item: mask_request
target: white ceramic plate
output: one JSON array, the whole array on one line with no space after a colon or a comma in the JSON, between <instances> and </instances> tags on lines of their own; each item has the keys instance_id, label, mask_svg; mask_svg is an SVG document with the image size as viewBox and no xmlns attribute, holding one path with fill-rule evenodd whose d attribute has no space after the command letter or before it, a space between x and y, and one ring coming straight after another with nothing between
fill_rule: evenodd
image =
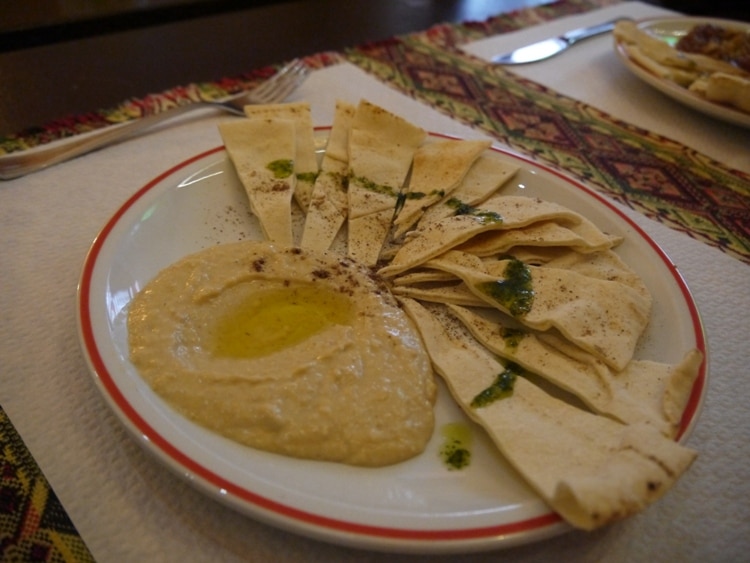
<instances>
[{"instance_id":1,"label":"white ceramic plate","mask_svg":"<svg viewBox=\"0 0 750 563\"><path fill-rule=\"evenodd\" d=\"M750 114L728 106L709 101L667 79L656 76L633 60L628 56L621 43L615 40L615 46L618 56L631 72L650 85L675 100L709 116L737 125L750 128ZM744 30L750 33L750 24L738 21L710 18L683 17L646 19L638 23L639 28L660 39L673 45L680 38L685 35L697 24L711 24Z\"/></svg>"},{"instance_id":2,"label":"white ceramic plate","mask_svg":"<svg viewBox=\"0 0 750 563\"><path fill-rule=\"evenodd\" d=\"M472 463L460 471L449 471L438 454L444 440L440 428L456 422L472 426L441 385L436 408L436 431L423 454L402 464L376 469L294 459L246 448L216 435L181 417L153 393L128 360L126 313L130 300L159 270L187 254L211 245L259 236L259 227L247 209L246 196L222 148L216 148L177 165L138 190L112 217L95 240L85 260L78 293L78 319L82 347L96 381L110 407L138 441L161 462L208 495L244 513L287 530L336 543L378 550L431 553L464 552L504 547L538 540L570 529L503 460L481 430L473 426ZM495 150L496 157L516 162L521 169L503 192L545 197L581 212L606 230L625 235L619 254L641 274L655 297L653 321L637 356L674 363L693 346L705 351L706 341L696 305L674 265L639 228L598 195L570 179L515 156ZM683 420L682 439L690 432L702 405L707 373L705 363Z\"/></svg>"}]
</instances>

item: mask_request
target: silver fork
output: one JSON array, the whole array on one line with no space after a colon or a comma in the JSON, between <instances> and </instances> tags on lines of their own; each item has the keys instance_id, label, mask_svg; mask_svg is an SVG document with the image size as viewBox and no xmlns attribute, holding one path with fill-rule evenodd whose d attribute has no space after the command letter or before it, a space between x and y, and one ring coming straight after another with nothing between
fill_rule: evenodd
<instances>
[{"instance_id":1,"label":"silver fork","mask_svg":"<svg viewBox=\"0 0 750 563\"><path fill-rule=\"evenodd\" d=\"M244 105L275 103L283 101L303 82L308 72L307 68L301 60L296 59L281 69L272 77L254 89L217 101L200 101L176 107L163 112L118 125L113 126L44 147L36 148L21 152L0 156L0 179L8 180L22 176L65 161L111 144L170 119L198 108L213 107L237 115L244 116Z\"/></svg>"}]
</instances>

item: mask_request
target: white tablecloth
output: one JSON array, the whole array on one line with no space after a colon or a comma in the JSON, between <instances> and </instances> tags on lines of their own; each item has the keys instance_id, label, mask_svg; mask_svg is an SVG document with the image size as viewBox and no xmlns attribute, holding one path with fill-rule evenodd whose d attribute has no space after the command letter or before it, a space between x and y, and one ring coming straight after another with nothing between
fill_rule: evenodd
<instances>
[{"instance_id":1,"label":"white tablecloth","mask_svg":"<svg viewBox=\"0 0 750 563\"><path fill-rule=\"evenodd\" d=\"M0 328L0 401L51 484L96 559L102 562L143 561L416 561L419 557L365 552L299 537L244 517L206 497L169 472L131 440L102 399L89 374L78 346L75 317L76 287L85 254L97 232L128 196L166 169L221 142L215 126L223 117L209 111L176 124L59 166L0 185L0 310L4 316ZM733 561L746 560L750 551L750 377L746 374L750 361L750 266L630 210L623 210L666 250L692 289L707 330L711 360L705 408L688 444L700 451L699 459L664 498L640 515L590 534L575 532L500 553L481 553L459 557L464 561ZM748 171L750 132L714 121L678 106L630 75L618 62L607 36L593 39L550 62L518 68L519 73L643 127L678 140L732 166ZM315 72L291 99L311 101L316 124L330 124L335 99L358 100L363 97L405 116L429 130L477 138L483 135L389 88L350 65L344 64ZM619 14L637 17L661 13L657 8L631 3L480 42L472 47L473 52L486 55L589 22L597 22Z\"/></svg>"}]
</instances>

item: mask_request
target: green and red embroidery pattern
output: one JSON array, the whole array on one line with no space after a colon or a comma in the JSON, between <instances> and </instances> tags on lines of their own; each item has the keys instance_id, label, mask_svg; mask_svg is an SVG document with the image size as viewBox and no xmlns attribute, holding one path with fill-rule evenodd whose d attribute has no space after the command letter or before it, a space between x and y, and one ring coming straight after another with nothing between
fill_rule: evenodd
<instances>
[{"instance_id":1,"label":"green and red embroidery pattern","mask_svg":"<svg viewBox=\"0 0 750 563\"><path fill-rule=\"evenodd\" d=\"M84 562L93 561L93 558L29 452L4 411L0 407L0 561L35 561L53 563Z\"/></svg>"},{"instance_id":2,"label":"green and red embroidery pattern","mask_svg":"<svg viewBox=\"0 0 750 563\"><path fill-rule=\"evenodd\" d=\"M578 101L563 96L536 83L519 77L501 67L489 65L455 48L465 38L472 39L480 25L475 24L467 31L463 26L443 25L421 33L351 49L346 52L347 59L400 91L476 128L481 129L511 148L576 177L642 213L714 246L750 264L750 175L729 168L675 142L629 125ZM496 27L492 20L483 25L487 30Z\"/></svg>"}]
</instances>

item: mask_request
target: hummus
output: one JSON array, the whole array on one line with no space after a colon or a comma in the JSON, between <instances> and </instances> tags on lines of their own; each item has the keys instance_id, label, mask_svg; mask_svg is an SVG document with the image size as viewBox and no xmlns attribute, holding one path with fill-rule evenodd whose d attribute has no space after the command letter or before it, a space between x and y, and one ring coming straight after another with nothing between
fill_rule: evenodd
<instances>
[{"instance_id":1,"label":"hummus","mask_svg":"<svg viewBox=\"0 0 750 563\"><path fill-rule=\"evenodd\" d=\"M199 424L242 444L290 456L366 466L380 466L400 462L422 452L432 434L435 385L430 362L415 328L388 291L367 268L341 256L272 245L266 242L243 242L213 247L185 258L162 271L133 300L127 318L131 360L154 391L185 416Z\"/></svg>"}]
</instances>

